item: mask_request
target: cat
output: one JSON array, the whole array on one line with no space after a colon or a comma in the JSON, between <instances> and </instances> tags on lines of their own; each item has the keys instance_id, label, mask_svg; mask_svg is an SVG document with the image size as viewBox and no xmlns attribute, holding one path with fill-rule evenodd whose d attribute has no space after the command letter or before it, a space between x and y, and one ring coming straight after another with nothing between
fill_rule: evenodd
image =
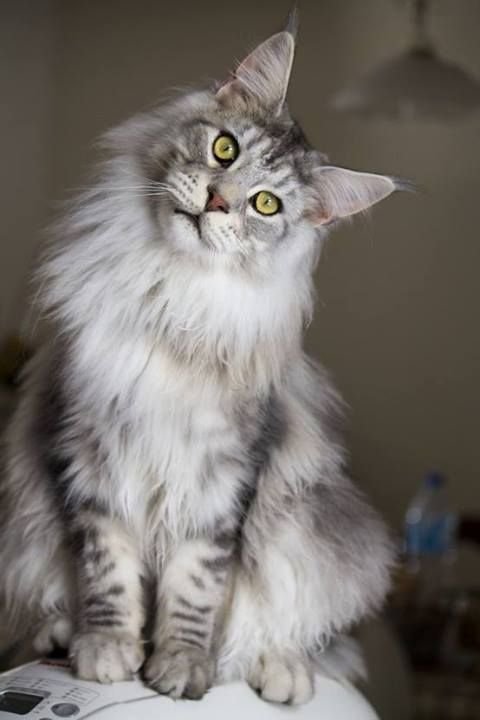
<instances>
[{"instance_id":1,"label":"cat","mask_svg":"<svg viewBox=\"0 0 480 720\"><path fill-rule=\"evenodd\" d=\"M11 639L32 644L39 655L58 645L68 647L73 669L81 678L106 682L125 680L141 668L150 687L172 697L200 698L214 683L243 678L266 700L299 704L312 698L314 673L334 638L380 607L387 591L394 552L384 524L345 474L345 452L336 428L342 404L325 371L308 358L302 346L304 328L312 313L314 297L313 273L327 232L336 222L362 211L403 187L395 178L334 167L311 146L284 101L294 55L294 33L288 29L275 34L253 50L222 84L182 95L107 132L103 145L108 153L95 186L83 192L56 227L42 263L40 308L53 324L52 339L39 350L26 368L20 400L6 437L0 518L1 603Z\"/></svg>"}]
</instances>

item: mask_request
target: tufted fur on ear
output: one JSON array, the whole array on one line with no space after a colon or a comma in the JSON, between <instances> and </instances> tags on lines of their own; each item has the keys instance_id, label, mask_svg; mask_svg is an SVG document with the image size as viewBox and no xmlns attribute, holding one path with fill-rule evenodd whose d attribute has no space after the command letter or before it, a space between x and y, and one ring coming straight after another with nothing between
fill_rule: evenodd
<instances>
[{"instance_id":1,"label":"tufted fur on ear","mask_svg":"<svg viewBox=\"0 0 480 720\"><path fill-rule=\"evenodd\" d=\"M267 39L251 52L240 64L232 76L217 92L218 99L226 104L253 101L257 103L265 110L277 116L281 111L285 100L294 56L295 44L294 36L290 30L280 32Z\"/></svg>"},{"instance_id":2,"label":"tufted fur on ear","mask_svg":"<svg viewBox=\"0 0 480 720\"><path fill-rule=\"evenodd\" d=\"M355 214L364 211L374 204L385 198L396 190L409 189L406 183L389 176L354 171L334 166L321 166L314 171L314 195L311 209L308 212L308 216L314 225L320 226Z\"/></svg>"}]
</instances>

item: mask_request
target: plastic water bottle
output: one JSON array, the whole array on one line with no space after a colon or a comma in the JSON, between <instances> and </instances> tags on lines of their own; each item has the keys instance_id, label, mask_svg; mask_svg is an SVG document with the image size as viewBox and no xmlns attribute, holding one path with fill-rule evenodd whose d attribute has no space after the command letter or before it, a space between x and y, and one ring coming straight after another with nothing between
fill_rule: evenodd
<instances>
[{"instance_id":1,"label":"plastic water bottle","mask_svg":"<svg viewBox=\"0 0 480 720\"><path fill-rule=\"evenodd\" d=\"M451 582L456 524L456 517L449 507L445 490L446 481L444 476L437 472L430 472L424 479L422 485L409 504L405 517L404 544L404 553L407 564L417 575L419 593L424 602Z\"/></svg>"}]
</instances>

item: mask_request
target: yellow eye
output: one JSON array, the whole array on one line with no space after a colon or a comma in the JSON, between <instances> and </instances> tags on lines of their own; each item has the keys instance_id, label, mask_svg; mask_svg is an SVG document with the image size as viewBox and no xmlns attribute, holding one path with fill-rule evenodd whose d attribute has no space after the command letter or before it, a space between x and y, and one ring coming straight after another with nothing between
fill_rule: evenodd
<instances>
[{"instance_id":1,"label":"yellow eye","mask_svg":"<svg viewBox=\"0 0 480 720\"><path fill-rule=\"evenodd\" d=\"M252 204L256 211L264 215L273 215L280 211L282 206L281 200L272 193L268 191L259 191L252 199Z\"/></svg>"},{"instance_id":2,"label":"yellow eye","mask_svg":"<svg viewBox=\"0 0 480 720\"><path fill-rule=\"evenodd\" d=\"M238 143L232 135L226 134L221 134L215 140L212 147L212 151L215 158L222 164L227 165L232 163L237 158L239 151Z\"/></svg>"}]
</instances>

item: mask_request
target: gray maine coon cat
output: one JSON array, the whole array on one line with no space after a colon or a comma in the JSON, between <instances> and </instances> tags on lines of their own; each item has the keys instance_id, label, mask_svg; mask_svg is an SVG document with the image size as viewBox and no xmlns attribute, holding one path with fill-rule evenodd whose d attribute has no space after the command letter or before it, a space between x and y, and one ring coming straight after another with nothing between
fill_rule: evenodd
<instances>
[{"instance_id":1,"label":"gray maine coon cat","mask_svg":"<svg viewBox=\"0 0 480 720\"><path fill-rule=\"evenodd\" d=\"M286 107L285 96L294 53L294 36L286 30L271 37L250 54L222 86L183 95L157 110L133 118L105 136L109 155L95 187L82 195L58 226L41 271L43 307L57 330L27 368L20 405L7 434L6 472L1 484L0 537L1 602L12 640L31 638L38 654L67 644L78 676L105 682L129 678L143 664L146 639L153 644L144 672L150 686L173 697L200 698L212 683L243 677L269 701L301 703L311 698L313 673L326 647L339 633L379 607L387 589L392 550L382 523L344 474L344 450L334 430L339 400L324 373L302 350L303 329L313 310L313 272L328 229L333 222L361 211L401 187L393 178L332 167L311 147ZM154 596L155 612L145 639L149 594Z\"/></svg>"}]
</instances>

